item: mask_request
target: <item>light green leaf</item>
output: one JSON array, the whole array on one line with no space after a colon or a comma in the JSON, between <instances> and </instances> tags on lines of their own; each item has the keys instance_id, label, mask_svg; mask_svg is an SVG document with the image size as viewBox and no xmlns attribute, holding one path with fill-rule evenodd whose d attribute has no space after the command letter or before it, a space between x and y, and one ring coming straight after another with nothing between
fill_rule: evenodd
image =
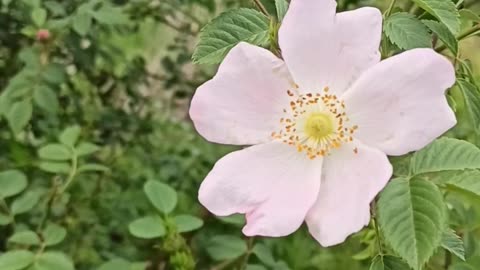
<instances>
[{"instance_id":1,"label":"light green leaf","mask_svg":"<svg viewBox=\"0 0 480 270\"><path fill-rule=\"evenodd\" d=\"M480 167L480 149L468 142L461 140L450 138L440 138L435 141L423 149L413 155L411 163L411 170L413 174L417 174L450 170L479 169Z\"/></svg>"},{"instance_id":2,"label":"light green leaf","mask_svg":"<svg viewBox=\"0 0 480 270\"><path fill-rule=\"evenodd\" d=\"M41 85L39 86L34 88L33 97L33 99L36 105L43 110L44 110L51 113L56 113L59 109L59 104L57 96L55 92L49 87L45 85Z\"/></svg>"},{"instance_id":3,"label":"light green leaf","mask_svg":"<svg viewBox=\"0 0 480 270\"><path fill-rule=\"evenodd\" d=\"M85 12L80 12L73 17L73 28L80 36L84 36L89 32L92 25L92 16L89 14Z\"/></svg>"},{"instance_id":4,"label":"light green leaf","mask_svg":"<svg viewBox=\"0 0 480 270\"><path fill-rule=\"evenodd\" d=\"M19 270L23 269L27 267L32 263L34 258L34 254L32 252L25 250L16 250L14 251L10 251L0 255L0 269L5 270Z\"/></svg>"},{"instance_id":5,"label":"light green leaf","mask_svg":"<svg viewBox=\"0 0 480 270\"><path fill-rule=\"evenodd\" d=\"M57 161L61 161L70 160L73 156L73 154L71 150L67 147L61 144L48 144L39 149L38 154L41 158L46 159Z\"/></svg>"},{"instance_id":6,"label":"light green leaf","mask_svg":"<svg viewBox=\"0 0 480 270\"><path fill-rule=\"evenodd\" d=\"M234 215L223 217L217 217L219 220L225 223L235 225L242 226L242 227L246 224L245 217L243 214L234 214Z\"/></svg>"},{"instance_id":7,"label":"light green leaf","mask_svg":"<svg viewBox=\"0 0 480 270\"><path fill-rule=\"evenodd\" d=\"M412 15L408 13L403 12L401 13L396 13L387 18L385 22L384 31L385 33L392 43L396 44L399 48L409 50L407 49L420 48L427 48L432 46L431 36L428 31L427 27L419 20Z\"/></svg>"},{"instance_id":8,"label":"light green leaf","mask_svg":"<svg viewBox=\"0 0 480 270\"><path fill-rule=\"evenodd\" d=\"M12 221L11 217L8 216L1 213L0 214L0 226L2 226L10 224Z\"/></svg>"},{"instance_id":9,"label":"light green leaf","mask_svg":"<svg viewBox=\"0 0 480 270\"><path fill-rule=\"evenodd\" d=\"M468 171L452 173L450 178L449 178L443 183L449 185L450 185L455 187L472 193L478 196L480 196L480 171L476 170L470 170Z\"/></svg>"},{"instance_id":10,"label":"light green leaf","mask_svg":"<svg viewBox=\"0 0 480 270\"><path fill-rule=\"evenodd\" d=\"M382 191L378 204L378 221L386 240L397 254L407 261L412 268L419 270L429 259L440 244L446 225L446 208L442 194L435 184L421 179L414 179L410 180L402 178L397 178L390 181L386 188Z\"/></svg>"},{"instance_id":11,"label":"light green leaf","mask_svg":"<svg viewBox=\"0 0 480 270\"><path fill-rule=\"evenodd\" d=\"M113 259L101 265L97 270L131 270L130 265L131 267L131 263L123 259Z\"/></svg>"},{"instance_id":12,"label":"light green leaf","mask_svg":"<svg viewBox=\"0 0 480 270\"><path fill-rule=\"evenodd\" d=\"M280 22L284 20L283 19L288 9L289 5L289 3L285 0L275 0L275 4L277 13L277 17Z\"/></svg>"},{"instance_id":13,"label":"light green leaf","mask_svg":"<svg viewBox=\"0 0 480 270\"><path fill-rule=\"evenodd\" d=\"M0 198L5 198L10 197L16 195L21 192L26 188L28 183L27 178L23 172L16 170L9 170L0 172Z\"/></svg>"},{"instance_id":14,"label":"light green leaf","mask_svg":"<svg viewBox=\"0 0 480 270\"><path fill-rule=\"evenodd\" d=\"M458 79L457 83L462 94L464 99L465 108L471 122L471 124L474 128L476 132L480 132L480 92L477 87L473 84L463 79Z\"/></svg>"},{"instance_id":15,"label":"light green leaf","mask_svg":"<svg viewBox=\"0 0 480 270\"><path fill-rule=\"evenodd\" d=\"M66 72L65 69L66 69L64 65L56 63L52 63L47 66L46 66L45 70L42 75L44 79L48 82L52 84L59 85L63 83L67 80Z\"/></svg>"},{"instance_id":16,"label":"light green leaf","mask_svg":"<svg viewBox=\"0 0 480 270\"><path fill-rule=\"evenodd\" d=\"M140 218L132 222L129 226L129 230L131 234L137 237L147 239L151 239L161 237L167 233L163 224L163 220L158 216L148 216L146 217Z\"/></svg>"},{"instance_id":17,"label":"light green leaf","mask_svg":"<svg viewBox=\"0 0 480 270\"><path fill-rule=\"evenodd\" d=\"M459 13L461 17L474 22L480 22L480 16L471 10L467 9L463 9L459 11Z\"/></svg>"},{"instance_id":18,"label":"light green leaf","mask_svg":"<svg viewBox=\"0 0 480 270\"><path fill-rule=\"evenodd\" d=\"M423 23L441 40L454 55L457 55L458 51L458 42L456 38L448 28L443 24L439 22L430 20L422 20L422 24Z\"/></svg>"},{"instance_id":19,"label":"light green leaf","mask_svg":"<svg viewBox=\"0 0 480 270\"><path fill-rule=\"evenodd\" d=\"M29 211L35 207L39 201L42 194L42 193L36 190L32 190L27 192L20 197L13 201L12 205L11 206L11 211L13 215L16 215L24 213Z\"/></svg>"},{"instance_id":20,"label":"light green leaf","mask_svg":"<svg viewBox=\"0 0 480 270\"><path fill-rule=\"evenodd\" d=\"M261 265L255 264L249 264L247 265L245 270L267 270L267 268Z\"/></svg>"},{"instance_id":21,"label":"light green leaf","mask_svg":"<svg viewBox=\"0 0 480 270\"><path fill-rule=\"evenodd\" d=\"M123 12L121 8L118 7L104 6L103 7L96 11L92 12L93 17L99 22L103 24L110 25L117 25L128 24L129 22L129 18L126 13Z\"/></svg>"},{"instance_id":22,"label":"light green leaf","mask_svg":"<svg viewBox=\"0 0 480 270\"><path fill-rule=\"evenodd\" d=\"M228 11L223 13L213 20L203 28L200 34L200 40L193 54L193 61L198 64L215 64L221 62L228 52L236 45L242 41L261 46L268 44L269 39L269 21L267 17L258 11L251 9L242 8Z\"/></svg>"},{"instance_id":23,"label":"light green leaf","mask_svg":"<svg viewBox=\"0 0 480 270\"><path fill-rule=\"evenodd\" d=\"M435 17L441 22L446 25L447 28L455 35L457 34L460 28L460 24L459 13L454 3L450 0L413 0L417 5Z\"/></svg>"},{"instance_id":24,"label":"light green leaf","mask_svg":"<svg viewBox=\"0 0 480 270\"><path fill-rule=\"evenodd\" d=\"M52 246L61 243L65 238L67 234L67 233L66 229L61 226L54 224L49 224L42 233L43 238L46 246Z\"/></svg>"},{"instance_id":25,"label":"light green leaf","mask_svg":"<svg viewBox=\"0 0 480 270\"><path fill-rule=\"evenodd\" d=\"M174 221L177 227L177 231L181 233L186 232L188 232L196 230L202 227L203 225L203 220L197 217L188 215L180 215L174 217Z\"/></svg>"},{"instance_id":26,"label":"light green leaf","mask_svg":"<svg viewBox=\"0 0 480 270\"><path fill-rule=\"evenodd\" d=\"M388 255L379 255L374 258L370 267L370 270L410 270L410 267L403 261L399 258L394 256Z\"/></svg>"},{"instance_id":27,"label":"light green leaf","mask_svg":"<svg viewBox=\"0 0 480 270\"><path fill-rule=\"evenodd\" d=\"M465 251L464 244L461 238L451 229L447 229L443 234L442 241L442 247L449 251L453 254L455 255L462 260L465 261Z\"/></svg>"},{"instance_id":28,"label":"light green leaf","mask_svg":"<svg viewBox=\"0 0 480 270\"><path fill-rule=\"evenodd\" d=\"M70 147L73 147L76 143L79 137L81 132L81 128L77 125L69 127L68 127L61 133L59 137L59 141L63 144Z\"/></svg>"},{"instance_id":29,"label":"light green leaf","mask_svg":"<svg viewBox=\"0 0 480 270\"><path fill-rule=\"evenodd\" d=\"M35 8L32 12L31 16L32 20L36 26L40 27L44 25L46 21L47 17L47 12L45 9L41 8Z\"/></svg>"},{"instance_id":30,"label":"light green leaf","mask_svg":"<svg viewBox=\"0 0 480 270\"><path fill-rule=\"evenodd\" d=\"M157 181L151 180L144 185L144 191L150 201L160 212L168 214L174 209L177 203L177 195L176 191L169 186L164 184Z\"/></svg>"},{"instance_id":31,"label":"light green leaf","mask_svg":"<svg viewBox=\"0 0 480 270\"><path fill-rule=\"evenodd\" d=\"M62 162L57 162L41 161L38 165L38 167L44 171L52 173L65 174L71 173L70 172L71 169L70 164Z\"/></svg>"},{"instance_id":32,"label":"light green leaf","mask_svg":"<svg viewBox=\"0 0 480 270\"><path fill-rule=\"evenodd\" d=\"M110 168L100 164L83 164L85 165L81 165L78 169L78 172L109 172L110 170Z\"/></svg>"},{"instance_id":33,"label":"light green leaf","mask_svg":"<svg viewBox=\"0 0 480 270\"><path fill-rule=\"evenodd\" d=\"M9 110L6 114L6 118L12 131L17 134L25 128L29 122L32 116L32 105L31 100L27 99L22 100L13 103Z\"/></svg>"},{"instance_id":34,"label":"light green leaf","mask_svg":"<svg viewBox=\"0 0 480 270\"><path fill-rule=\"evenodd\" d=\"M37 257L33 266L33 270L74 270L75 268L73 263L71 259L65 254L61 252L46 252L41 254Z\"/></svg>"},{"instance_id":35,"label":"light green leaf","mask_svg":"<svg viewBox=\"0 0 480 270\"><path fill-rule=\"evenodd\" d=\"M8 241L12 243L27 245L40 245L41 242L39 237L35 232L31 231L24 231L16 233L9 238Z\"/></svg>"},{"instance_id":36,"label":"light green leaf","mask_svg":"<svg viewBox=\"0 0 480 270\"><path fill-rule=\"evenodd\" d=\"M207 252L214 260L219 261L234 259L239 257L247 252L247 246L244 240L240 238L235 236L225 235L217 235L212 238L209 242L207 246Z\"/></svg>"},{"instance_id":37,"label":"light green leaf","mask_svg":"<svg viewBox=\"0 0 480 270\"><path fill-rule=\"evenodd\" d=\"M86 142L82 142L75 148L75 152L77 156L83 156L92 154L100 150L100 147L92 143Z\"/></svg>"},{"instance_id":38,"label":"light green leaf","mask_svg":"<svg viewBox=\"0 0 480 270\"><path fill-rule=\"evenodd\" d=\"M269 247L264 244L260 243L257 243L253 248L252 252L256 255L259 260L266 265L273 267L276 263L272 253Z\"/></svg>"}]
</instances>

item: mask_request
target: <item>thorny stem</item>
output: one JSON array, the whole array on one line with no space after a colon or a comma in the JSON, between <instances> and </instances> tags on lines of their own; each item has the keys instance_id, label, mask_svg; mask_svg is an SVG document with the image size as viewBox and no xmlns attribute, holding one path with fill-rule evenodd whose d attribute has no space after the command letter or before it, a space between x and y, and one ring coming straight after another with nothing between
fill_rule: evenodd
<instances>
[{"instance_id":1,"label":"thorny stem","mask_svg":"<svg viewBox=\"0 0 480 270\"><path fill-rule=\"evenodd\" d=\"M480 31L480 24L478 24L473 27L460 34L457 38L458 41L460 41L471 36L476 33ZM435 49L437 52L441 52L447 48L446 45L442 45Z\"/></svg>"},{"instance_id":2,"label":"thorny stem","mask_svg":"<svg viewBox=\"0 0 480 270\"><path fill-rule=\"evenodd\" d=\"M264 15L269 16L269 14L265 7L261 2L260 0L253 0L254 3L257 7Z\"/></svg>"}]
</instances>

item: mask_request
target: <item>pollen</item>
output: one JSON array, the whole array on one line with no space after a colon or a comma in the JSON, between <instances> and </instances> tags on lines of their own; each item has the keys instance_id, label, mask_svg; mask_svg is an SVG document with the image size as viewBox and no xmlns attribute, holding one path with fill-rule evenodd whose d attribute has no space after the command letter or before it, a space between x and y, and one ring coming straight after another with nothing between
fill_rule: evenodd
<instances>
[{"instance_id":1,"label":"pollen","mask_svg":"<svg viewBox=\"0 0 480 270\"><path fill-rule=\"evenodd\" d=\"M332 150L340 148L344 144L353 141L353 134L360 128L356 125L349 125L350 121L345 112L345 103L333 94L329 93L329 87L325 87L321 93L307 93L301 94L297 91L287 90L286 93L290 99L287 107L283 111L285 116L280 119L281 131L272 132L272 137L296 148L297 152L304 152L309 159L313 159L329 155ZM353 152L357 154L359 149L355 148Z\"/></svg>"}]
</instances>

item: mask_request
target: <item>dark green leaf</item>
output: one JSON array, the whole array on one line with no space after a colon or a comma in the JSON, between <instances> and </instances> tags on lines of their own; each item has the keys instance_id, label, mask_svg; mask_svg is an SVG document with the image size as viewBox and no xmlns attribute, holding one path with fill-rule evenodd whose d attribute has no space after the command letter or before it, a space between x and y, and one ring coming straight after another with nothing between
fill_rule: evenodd
<instances>
[{"instance_id":1,"label":"dark green leaf","mask_svg":"<svg viewBox=\"0 0 480 270\"><path fill-rule=\"evenodd\" d=\"M13 103L6 115L6 117L10 127L15 134L17 134L25 128L29 122L32 116L32 105L31 100L27 99L22 100Z\"/></svg>"},{"instance_id":2,"label":"dark green leaf","mask_svg":"<svg viewBox=\"0 0 480 270\"><path fill-rule=\"evenodd\" d=\"M443 195L433 183L420 179L414 179L410 180L401 178L396 178L390 182L382 192L378 204L378 220L386 240L397 254L407 261L412 268L419 270L429 259L440 244L446 225L446 207L443 199Z\"/></svg>"},{"instance_id":3,"label":"dark green leaf","mask_svg":"<svg viewBox=\"0 0 480 270\"><path fill-rule=\"evenodd\" d=\"M441 22L446 25L451 32L456 35L460 28L460 24L459 13L454 3L450 0L413 0L417 5L435 17Z\"/></svg>"},{"instance_id":4,"label":"dark green leaf","mask_svg":"<svg viewBox=\"0 0 480 270\"><path fill-rule=\"evenodd\" d=\"M277 13L277 17L280 22L284 20L283 19L288 9L289 5L289 3L285 0L275 0L276 9Z\"/></svg>"},{"instance_id":5,"label":"dark green leaf","mask_svg":"<svg viewBox=\"0 0 480 270\"><path fill-rule=\"evenodd\" d=\"M403 261L399 258L394 256L388 255L379 255L374 258L370 267L370 270L410 270L410 267Z\"/></svg>"},{"instance_id":6,"label":"dark green leaf","mask_svg":"<svg viewBox=\"0 0 480 270\"><path fill-rule=\"evenodd\" d=\"M67 233L66 229L58 225L54 224L49 224L42 233L43 238L46 246L50 246L58 244L62 242L65 238L67 234Z\"/></svg>"},{"instance_id":7,"label":"dark green leaf","mask_svg":"<svg viewBox=\"0 0 480 270\"><path fill-rule=\"evenodd\" d=\"M75 269L74 265L72 261L66 254L59 252L52 251L50 252L46 252L38 256L35 261L33 268L35 270L73 270Z\"/></svg>"},{"instance_id":8,"label":"dark green leaf","mask_svg":"<svg viewBox=\"0 0 480 270\"><path fill-rule=\"evenodd\" d=\"M59 104L58 99L56 93L52 89L45 85L41 85L39 86L34 88L34 94L33 96L35 104L40 108L46 111L51 113L55 113L57 112L59 108Z\"/></svg>"},{"instance_id":9,"label":"dark green leaf","mask_svg":"<svg viewBox=\"0 0 480 270\"><path fill-rule=\"evenodd\" d=\"M253 248L252 252L256 255L259 260L266 265L270 266L274 266L275 264L276 263L274 258L272 252L269 247L264 244L260 243L257 243Z\"/></svg>"},{"instance_id":10,"label":"dark green leaf","mask_svg":"<svg viewBox=\"0 0 480 270\"><path fill-rule=\"evenodd\" d=\"M6 171L0 172L0 199L10 197L16 195L24 190L27 186L27 178L23 172L16 170L10 170Z\"/></svg>"},{"instance_id":11,"label":"dark green leaf","mask_svg":"<svg viewBox=\"0 0 480 270\"><path fill-rule=\"evenodd\" d=\"M445 25L439 22L430 20L423 20L422 22L441 40L454 55L457 55L458 51L458 42L456 38Z\"/></svg>"},{"instance_id":12,"label":"dark green leaf","mask_svg":"<svg viewBox=\"0 0 480 270\"><path fill-rule=\"evenodd\" d=\"M200 34L200 40L192 57L194 62L200 64L215 64L221 62L228 52L236 45L242 41L262 46L268 44L269 28L269 22L267 17L261 13L255 10L242 8L242 9L231 10L223 13L213 20L203 28Z\"/></svg>"},{"instance_id":13,"label":"dark green leaf","mask_svg":"<svg viewBox=\"0 0 480 270\"><path fill-rule=\"evenodd\" d=\"M73 28L79 35L84 36L89 32L92 24L92 18L90 14L82 12L83 13L78 13L73 19Z\"/></svg>"},{"instance_id":14,"label":"dark green leaf","mask_svg":"<svg viewBox=\"0 0 480 270\"><path fill-rule=\"evenodd\" d=\"M384 32L394 44L396 44L399 48L409 50L407 49L420 48L427 48L432 46L431 37L426 26L419 20L412 15L408 13L402 13L404 12L394 14L387 18L385 22Z\"/></svg>"},{"instance_id":15,"label":"dark green leaf","mask_svg":"<svg viewBox=\"0 0 480 270\"><path fill-rule=\"evenodd\" d=\"M25 193L20 197L13 201L11 208L11 210L12 214L16 215L24 213L29 211L35 207L39 201L42 194L42 193L36 190L32 190Z\"/></svg>"},{"instance_id":16,"label":"dark green leaf","mask_svg":"<svg viewBox=\"0 0 480 270\"><path fill-rule=\"evenodd\" d=\"M217 235L212 238L209 242L207 248L208 253L213 259L218 261L234 259L239 257L247 252L247 246L244 240L240 238L235 236L225 235Z\"/></svg>"},{"instance_id":17,"label":"dark green leaf","mask_svg":"<svg viewBox=\"0 0 480 270\"><path fill-rule=\"evenodd\" d=\"M465 108L471 122L472 128L473 126L476 132L480 132L480 92L478 88L473 84L463 79L459 79L457 82L460 90L462 93L464 98Z\"/></svg>"},{"instance_id":18,"label":"dark green leaf","mask_svg":"<svg viewBox=\"0 0 480 270\"><path fill-rule=\"evenodd\" d=\"M462 240L453 230L449 229L443 233L442 242L442 247L449 251L461 259L465 261L465 250L464 245Z\"/></svg>"}]
</instances>

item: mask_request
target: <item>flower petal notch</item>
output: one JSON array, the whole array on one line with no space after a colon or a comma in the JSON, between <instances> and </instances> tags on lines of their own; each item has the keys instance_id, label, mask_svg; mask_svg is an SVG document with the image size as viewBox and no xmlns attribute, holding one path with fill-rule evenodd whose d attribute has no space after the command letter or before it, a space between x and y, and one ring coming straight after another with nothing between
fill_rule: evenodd
<instances>
[{"instance_id":1,"label":"flower petal notch","mask_svg":"<svg viewBox=\"0 0 480 270\"><path fill-rule=\"evenodd\" d=\"M264 49L242 42L230 51L213 79L200 86L192 100L190 115L198 132L209 141L225 144L246 145L250 147L229 154L217 162L200 187L199 200L213 214L223 216L239 213L246 214L247 223L242 232L248 236L256 235L277 237L291 234L305 221L313 237L323 246L332 246L343 242L350 235L362 229L370 220L370 204L392 176L392 167L386 155L400 155L422 148L456 124L455 116L446 101L445 91L455 83L455 72L451 62L431 49L415 49L381 61L379 50L382 27L382 16L379 10L370 7L336 14L336 2L332 0L292 0L279 32L279 41L282 59Z\"/></svg>"}]
</instances>

